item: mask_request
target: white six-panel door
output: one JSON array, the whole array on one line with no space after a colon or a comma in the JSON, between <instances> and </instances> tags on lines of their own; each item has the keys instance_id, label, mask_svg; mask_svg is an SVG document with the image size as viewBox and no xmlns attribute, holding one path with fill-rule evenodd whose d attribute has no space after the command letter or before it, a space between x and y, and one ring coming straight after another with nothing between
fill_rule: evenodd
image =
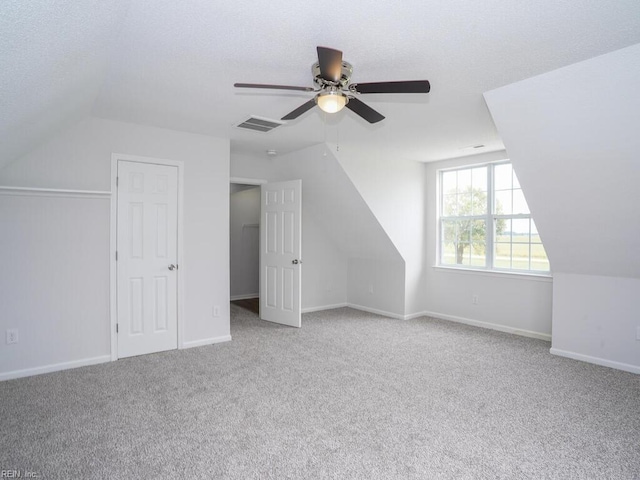
<instances>
[{"instance_id":1,"label":"white six-panel door","mask_svg":"<svg viewBox=\"0 0 640 480\"><path fill-rule=\"evenodd\" d=\"M119 160L118 165L117 220L117 294L118 354L119 358L168 350L177 348L177 244L178 176L177 167Z\"/></svg>"},{"instance_id":2,"label":"white six-panel door","mask_svg":"<svg viewBox=\"0 0 640 480\"><path fill-rule=\"evenodd\" d=\"M260 287L260 317L265 320L295 327L301 327L301 180L265 184L261 186L261 224Z\"/></svg>"}]
</instances>

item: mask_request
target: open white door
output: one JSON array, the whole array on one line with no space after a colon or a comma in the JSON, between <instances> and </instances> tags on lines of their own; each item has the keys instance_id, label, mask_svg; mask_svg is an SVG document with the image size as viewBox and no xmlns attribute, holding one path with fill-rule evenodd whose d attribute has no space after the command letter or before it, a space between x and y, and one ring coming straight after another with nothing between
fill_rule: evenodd
<instances>
[{"instance_id":1,"label":"open white door","mask_svg":"<svg viewBox=\"0 0 640 480\"><path fill-rule=\"evenodd\" d=\"M177 249L178 167L118 160L117 222L117 297L118 353L119 358L158 352L177 348Z\"/></svg>"},{"instance_id":2,"label":"open white door","mask_svg":"<svg viewBox=\"0 0 640 480\"><path fill-rule=\"evenodd\" d=\"M301 327L301 179L283 182L269 183L261 186L260 293L260 317L264 320L295 327Z\"/></svg>"}]
</instances>

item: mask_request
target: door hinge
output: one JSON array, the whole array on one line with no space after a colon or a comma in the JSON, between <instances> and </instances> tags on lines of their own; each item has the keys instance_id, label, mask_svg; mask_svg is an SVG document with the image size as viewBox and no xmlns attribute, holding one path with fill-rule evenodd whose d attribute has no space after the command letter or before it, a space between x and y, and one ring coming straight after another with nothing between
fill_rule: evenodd
<instances>
[{"instance_id":1,"label":"door hinge","mask_svg":"<svg viewBox=\"0 0 640 480\"><path fill-rule=\"evenodd\" d=\"M118 261L118 253L116 250L115 255L115 260Z\"/></svg>"},{"instance_id":2,"label":"door hinge","mask_svg":"<svg viewBox=\"0 0 640 480\"><path fill-rule=\"evenodd\" d=\"M119 178L117 175L116 180L116 187L120 186L119 185Z\"/></svg>"},{"instance_id":3,"label":"door hinge","mask_svg":"<svg viewBox=\"0 0 640 480\"><path fill-rule=\"evenodd\" d=\"M119 325L117 322L116 327L116 333L119 333Z\"/></svg>"}]
</instances>

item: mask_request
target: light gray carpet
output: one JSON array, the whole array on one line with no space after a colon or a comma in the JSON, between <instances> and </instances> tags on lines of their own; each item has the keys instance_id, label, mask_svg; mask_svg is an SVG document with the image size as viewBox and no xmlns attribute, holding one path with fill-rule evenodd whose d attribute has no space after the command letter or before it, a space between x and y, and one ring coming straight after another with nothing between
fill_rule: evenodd
<instances>
[{"instance_id":1,"label":"light gray carpet","mask_svg":"<svg viewBox=\"0 0 640 480\"><path fill-rule=\"evenodd\" d=\"M182 478L358 478L367 479L416 478L563 478L623 479L640 478L640 376L549 355L549 343L425 318L402 322L344 308L304 315L302 330L261 322L249 311L232 305L232 342L223 344L121 360L116 362L0 383L0 468L39 472L41 478L79 479Z\"/></svg>"}]
</instances>

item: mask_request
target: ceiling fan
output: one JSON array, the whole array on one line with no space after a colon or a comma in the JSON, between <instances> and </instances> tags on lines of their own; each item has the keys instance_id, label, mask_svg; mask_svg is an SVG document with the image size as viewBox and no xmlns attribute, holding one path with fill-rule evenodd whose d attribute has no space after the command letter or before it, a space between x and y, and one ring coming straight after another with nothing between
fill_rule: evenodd
<instances>
[{"instance_id":1,"label":"ceiling fan","mask_svg":"<svg viewBox=\"0 0 640 480\"><path fill-rule=\"evenodd\" d=\"M342 60L342 52L335 49L317 46L318 61L312 65L312 74L316 88L296 86L240 83L235 83L233 87L242 88L250 88L303 91L316 93L315 97L284 116L281 120L293 120L317 105L324 111L328 113L336 113L346 107L370 123L376 123L384 119L385 117L358 99L355 95L364 94L401 93L429 93L431 84L426 80L399 81L364 83L349 83L353 70L352 64Z\"/></svg>"}]
</instances>

